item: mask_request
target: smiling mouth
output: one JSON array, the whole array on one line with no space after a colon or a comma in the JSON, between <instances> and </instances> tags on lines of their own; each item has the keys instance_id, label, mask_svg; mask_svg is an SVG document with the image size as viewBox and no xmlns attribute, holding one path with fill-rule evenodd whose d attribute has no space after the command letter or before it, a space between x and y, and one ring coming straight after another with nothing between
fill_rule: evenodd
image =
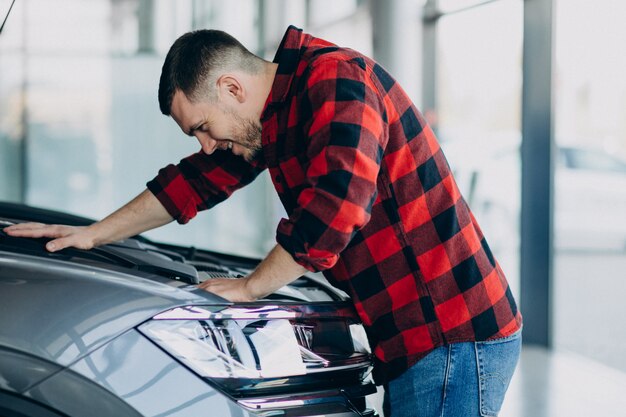
<instances>
[{"instance_id":1,"label":"smiling mouth","mask_svg":"<svg viewBox=\"0 0 626 417\"><path fill-rule=\"evenodd\" d=\"M232 141L229 141L227 145L227 149L230 150L232 150L233 146L233 145Z\"/></svg>"}]
</instances>

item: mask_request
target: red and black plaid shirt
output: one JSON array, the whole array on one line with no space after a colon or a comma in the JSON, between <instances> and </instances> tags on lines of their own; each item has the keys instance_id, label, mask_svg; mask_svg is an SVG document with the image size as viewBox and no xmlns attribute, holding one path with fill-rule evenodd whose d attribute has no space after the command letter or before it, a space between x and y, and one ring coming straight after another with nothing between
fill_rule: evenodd
<instances>
[{"instance_id":1,"label":"red and black plaid shirt","mask_svg":"<svg viewBox=\"0 0 626 417\"><path fill-rule=\"evenodd\" d=\"M277 53L278 70L262 116L262 156L251 164L225 150L206 155L200 152L162 170L148 186L174 218L184 224L199 211L211 207L254 179L265 167L269 169L272 181L289 216L278 224L277 240L300 264L313 271L322 271L330 282L350 295L367 330L376 359L374 378L380 384L394 378L438 346L450 343L492 339L507 336L520 329L522 320L506 280L459 190L434 134L398 83L376 62L352 50L338 47L290 26Z\"/></svg>"}]
</instances>

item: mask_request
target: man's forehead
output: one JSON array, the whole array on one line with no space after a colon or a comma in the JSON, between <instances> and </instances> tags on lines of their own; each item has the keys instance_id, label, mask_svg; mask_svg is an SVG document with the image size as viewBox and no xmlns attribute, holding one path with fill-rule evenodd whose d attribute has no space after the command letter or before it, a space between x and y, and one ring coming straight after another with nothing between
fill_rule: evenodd
<instances>
[{"instance_id":1,"label":"man's forehead","mask_svg":"<svg viewBox=\"0 0 626 417\"><path fill-rule=\"evenodd\" d=\"M192 104L191 103L185 94L181 90L177 89L174 93L172 97L172 104L171 102L172 111L177 110L177 111L184 110L184 108L189 106Z\"/></svg>"},{"instance_id":2,"label":"man's forehead","mask_svg":"<svg viewBox=\"0 0 626 417\"><path fill-rule=\"evenodd\" d=\"M177 123L181 124L188 124L193 122L189 120L192 117L194 108L192 104L181 90L177 90L174 95L172 100L171 109L171 114Z\"/></svg>"}]
</instances>

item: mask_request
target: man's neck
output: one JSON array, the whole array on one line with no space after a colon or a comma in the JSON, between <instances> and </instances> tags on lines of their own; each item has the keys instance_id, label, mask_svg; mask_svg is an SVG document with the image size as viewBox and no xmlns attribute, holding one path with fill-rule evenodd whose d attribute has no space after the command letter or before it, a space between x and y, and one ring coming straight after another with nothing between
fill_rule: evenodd
<instances>
[{"instance_id":1,"label":"man's neck","mask_svg":"<svg viewBox=\"0 0 626 417\"><path fill-rule=\"evenodd\" d=\"M260 104L259 119L272 88L278 67L278 64L269 62L265 64L264 71L260 76L260 84L259 91L262 101Z\"/></svg>"},{"instance_id":2,"label":"man's neck","mask_svg":"<svg viewBox=\"0 0 626 417\"><path fill-rule=\"evenodd\" d=\"M265 65L265 75L264 75L267 80L269 84L268 91L268 95L273 84L277 70L278 70L278 64L276 63L268 63L266 64Z\"/></svg>"}]
</instances>

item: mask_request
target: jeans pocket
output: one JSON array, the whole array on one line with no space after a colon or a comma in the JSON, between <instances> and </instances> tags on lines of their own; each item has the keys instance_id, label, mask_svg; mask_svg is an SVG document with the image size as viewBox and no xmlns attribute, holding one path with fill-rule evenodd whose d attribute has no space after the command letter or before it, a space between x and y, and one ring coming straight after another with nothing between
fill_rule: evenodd
<instances>
[{"instance_id":1,"label":"jeans pocket","mask_svg":"<svg viewBox=\"0 0 626 417\"><path fill-rule=\"evenodd\" d=\"M479 379L480 409L481 416L497 416L503 403L504 397L518 362L521 350L521 330L514 334L505 338L475 343L478 372Z\"/></svg>"}]
</instances>

